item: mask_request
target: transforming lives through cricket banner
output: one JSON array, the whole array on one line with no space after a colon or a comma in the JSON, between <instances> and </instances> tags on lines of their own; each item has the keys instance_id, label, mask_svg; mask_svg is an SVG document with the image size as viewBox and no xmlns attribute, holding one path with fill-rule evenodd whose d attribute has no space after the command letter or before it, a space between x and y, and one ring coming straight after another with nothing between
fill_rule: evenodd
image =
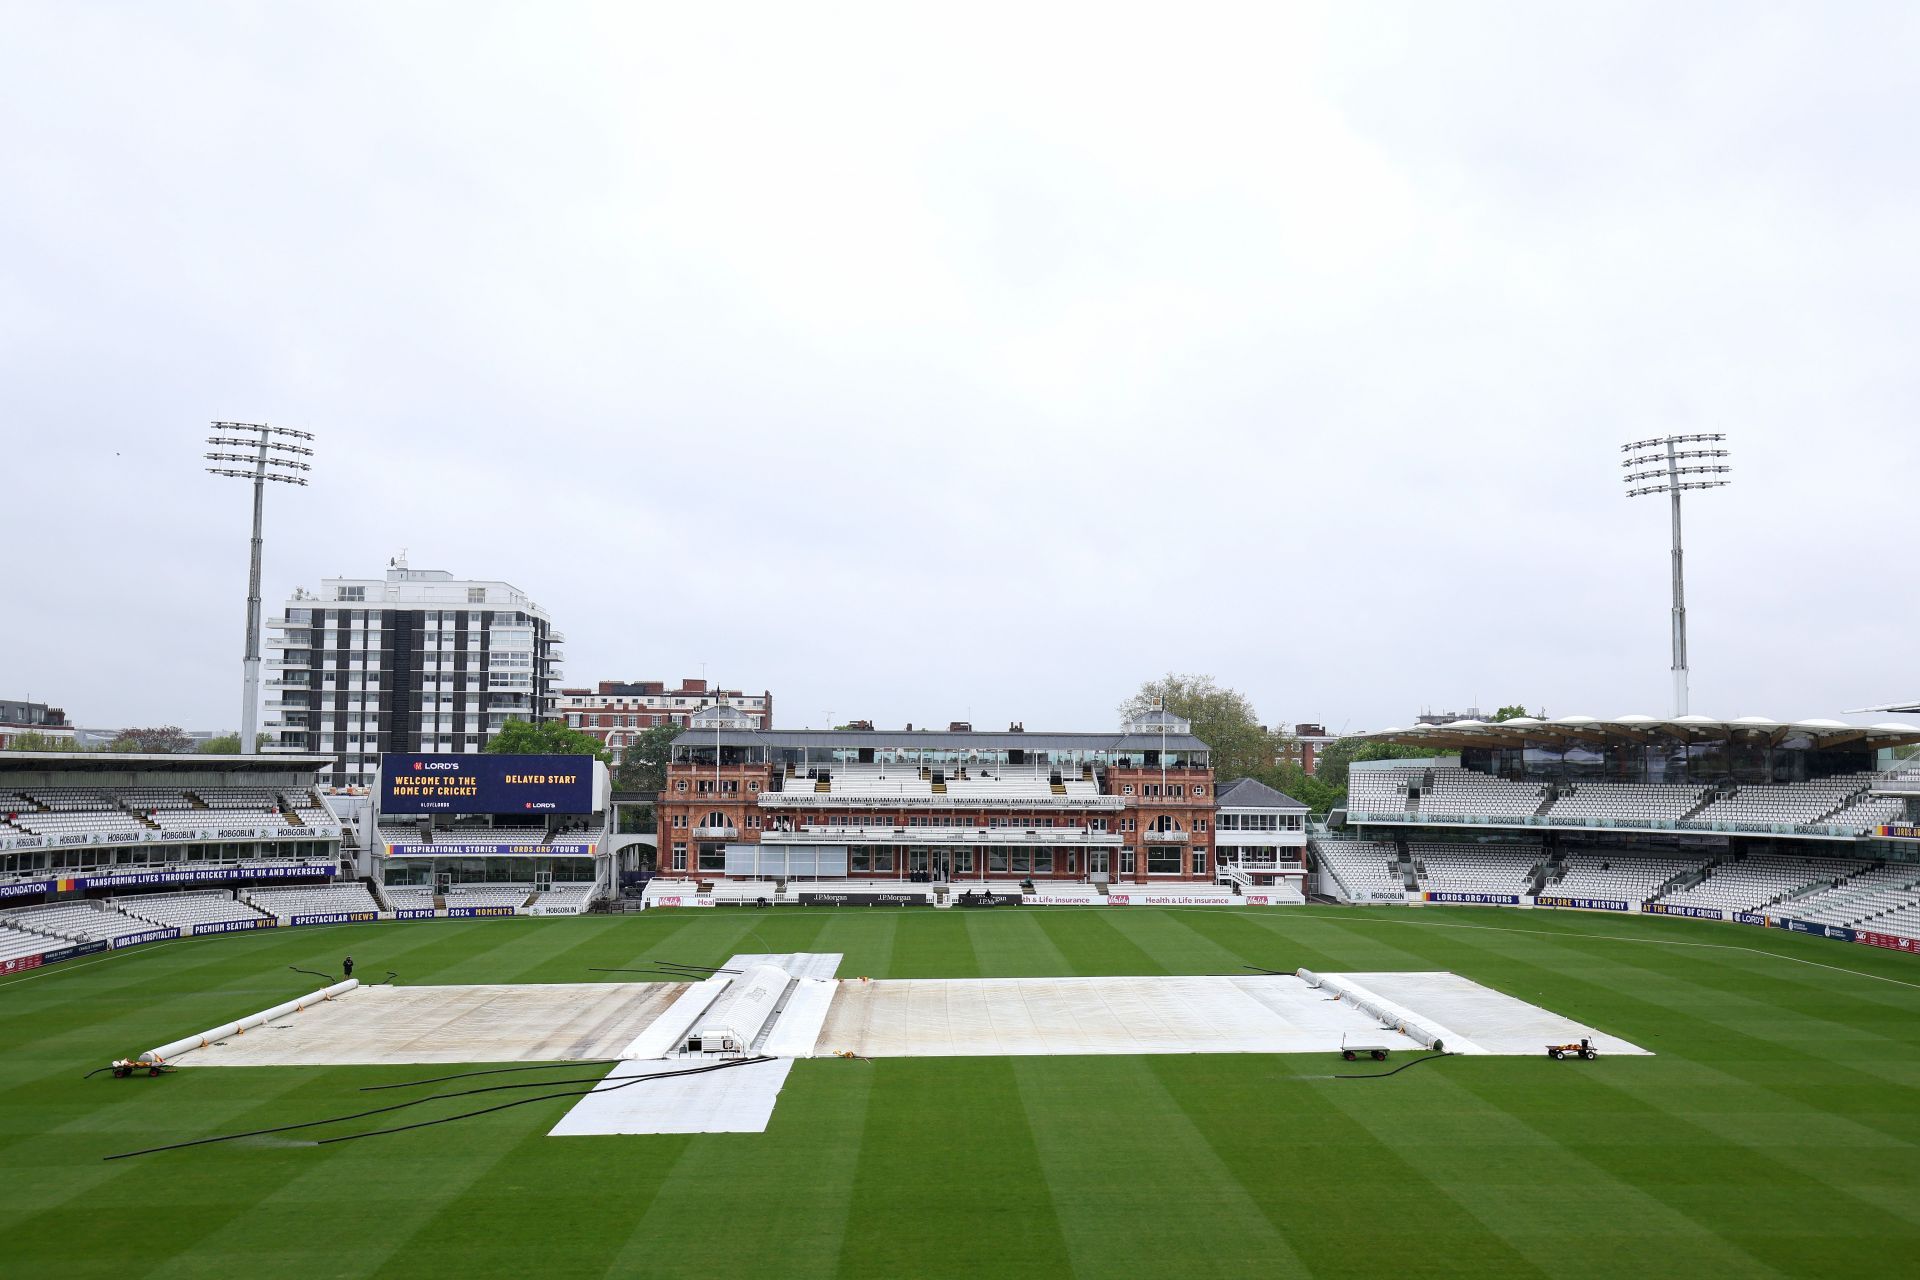
<instances>
[{"instance_id":1,"label":"transforming lives through cricket banner","mask_svg":"<svg viewBox=\"0 0 1920 1280\"><path fill-rule=\"evenodd\" d=\"M379 918L375 912L334 912L296 916L286 919L267 916L251 919L204 922L183 927L158 927L119 935L110 939L55 947L36 955L21 956L0 962L0 975L24 971L84 956L123 949L148 943L217 934L296 926L369 922ZM49 936L48 942L62 941Z\"/></svg>"},{"instance_id":2,"label":"transforming lives through cricket banner","mask_svg":"<svg viewBox=\"0 0 1920 1280\"><path fill-rule=\"evenodd\" d=\"M337 864L290 863L284 864L202 868L163 871L133 872L28 881L0 885L0 899L108 888L203 884L227 881L259 881L293 879L331 879L339 873Z\"/></svg>"}]
</instances>

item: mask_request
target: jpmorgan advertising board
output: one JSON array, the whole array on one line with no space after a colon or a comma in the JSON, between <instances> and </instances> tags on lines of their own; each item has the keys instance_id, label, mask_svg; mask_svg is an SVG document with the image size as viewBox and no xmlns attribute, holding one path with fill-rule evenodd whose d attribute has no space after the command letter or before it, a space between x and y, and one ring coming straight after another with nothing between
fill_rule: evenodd
<instances>
[{"instance_id":1,"label":"jpmorgan advertising board","mask_svg":"<svg viewBox=\"0 0 1920 1280\"><path fill-rule=\"evenodd\" d=\"M584 814L592 812L592 757L585 756L383 753L380 807L383 815L450 813L469 814L547 813Z\"/></svg>"}]
</instances>

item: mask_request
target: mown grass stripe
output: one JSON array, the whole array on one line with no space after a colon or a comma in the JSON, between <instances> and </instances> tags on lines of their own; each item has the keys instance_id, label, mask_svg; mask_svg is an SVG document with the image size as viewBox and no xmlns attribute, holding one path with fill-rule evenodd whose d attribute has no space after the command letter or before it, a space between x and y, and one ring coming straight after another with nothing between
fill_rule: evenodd
<instances>
[{"instance_id":1,"label":"mown grass stripe","mask_svg":"<svg viewBox=\"0 0 1920 1280\"><path fill-rule=\"evenodd\" d=\"M1453 1059L1422 1075L1379 1084L1338 1080L1315 1086L1378 1140L1396 1146L1403 1159L1539 1270L1565 1268L1570 1246L1604 1251L1614 1267L1632 1273L1741 1278L1776 1272L1738 1242L1698 1222L1657 1182L1616 1172L1462 1085L1459 1076L1507 1077L1533 1084L1514 1069L1544 1060Z\"/></svg>"},{"instance_id":2,"label":"mown grass stripe","mask_svg":"<svg viewBox=\"0 0 1920 1280\"><path fill-rule=\"evenodd\" d=\"M1258 1277L1306 1276L1310 1272L1255 1198L1256 1193L1229 1169L1147 1058L1030 1058L1012 1060L1013 1073L1075 1275L1086 1277L1162 1275L1169 1259L1181 1259L1183 1274ZM1152 1223L1154 1246L1151 1254L1142 1251L1137 1234L1142 1223ZM1116 1176L1116 1170L1142 1171L1139 1176Z\"/></svg>"},{"instance_id":3,"label":"mown grass stripe","mask_svg":"<svg viewBox=\"0 0 1920 1280\"><path fill-rule=\"evenodd\" d=\"M1214 1056L1149 1060L1150 1066L1217 1158L1281 1232L1303 1264L1315 1275L1411 1275L1531 1276L1551 1273L1526 1259L1505 1238L1475 1217L1450 1188L1408 1162L1397 1141L1378 1139L1336 1102L1333 1089L1376 1087L1360 1082L1307 1081L1301 1077L1325 1075L1328 1062L1299 1056L1271 1057Z\"/></svg>"},{"instance_id":4,"label":"mown grass stripe","mask_svg":"<svg viewBox=\"0 0 1920 1280\"><path fill-rule=\"evenodd\" d=\"M965 1071L952 1070L952 1060L900 1059L872 1062L872 1086L863 1125L875 1139L863 1143L842 1250L842 1273L861 1276L974 1277L1059 1277L1073 1266L1058 1217L1065 1209L1054 1204L1021 1100L1011 1059L967 1059Z\"/></svg>"}]
</instances>

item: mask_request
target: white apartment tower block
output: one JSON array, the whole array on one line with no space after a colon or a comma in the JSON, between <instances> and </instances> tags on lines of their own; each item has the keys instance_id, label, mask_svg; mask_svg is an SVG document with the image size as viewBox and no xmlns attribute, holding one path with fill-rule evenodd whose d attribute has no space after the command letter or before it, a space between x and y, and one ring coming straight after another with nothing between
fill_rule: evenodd
<instances>
[{"instance_id":1,"label":"white apartment tower block","mask_svg":"<svg viewBox=\"0 0 1920 1280\"><path fill-rule=\"evenodd\" d=\"M318 595L298 590L269 625L265 729L275 737L269 751L335 756L336 764L321 780L341 787L369 787L376 781L380 752L478 751L509 718L535 720L551 716L563 636L553 630L549 616L516 587L500 581L457 579L446 571L409 569L400 557L381 578L324 580Z\"/></svg>"}]
</instances>

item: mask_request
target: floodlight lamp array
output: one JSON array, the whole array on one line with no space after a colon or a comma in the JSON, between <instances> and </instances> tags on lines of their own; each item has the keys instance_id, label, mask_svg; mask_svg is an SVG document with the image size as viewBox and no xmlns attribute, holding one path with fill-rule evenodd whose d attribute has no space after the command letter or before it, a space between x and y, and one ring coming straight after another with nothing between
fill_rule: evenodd
<instances>
[{"instance_id":1,"label":"floodlight lamp array","mask_svg":"<svg viewBox=\"0 0 1920 1280\"><path fill-rule=\"evenodd\" d=\"M1698 475L1729 474L1734 468L1724 465L1706 465L1654 469L1630 474L1623 477L1623 481L1631 485L1645 480L1665 480L1671 482L1675 477Z\"/></svg>"},{"instance_id":2,"label":"floodlight lamp array","mask_svg":"<svg viewBox=\"0 0 1920 1280\"><path fill-rule=\"evenodd\" d=\"M1652 439L1638 439L1629 445L1620 445L1620 453L1635 453L1641 449L1664 449L1669 445L1692 445L1726 439L1724 432L1709 432L1692 436L1656 436Z\"/></svg>"},{"instance_id":3,"label":"floodlight lamp array","mask_svg":"<svg viewBox=\"0 0 1920 1280\"><path fill-rule=\"evenodd\" d=\"M215 421L209 425L217 433L204 439L216 449L203 455L208 461L250 464L246 471L209 466L208 473L246 479L267 479L282 483L305 485L307 481L289 473L312 471L312 465L298 459L313 457L314 450L276 437L312 441L312 433L258 423Z\"/></svg>"},{"instance_id":4,"label":"floodlight lamp array","mask_svg":"<svg viewBox=\"0 0 1920 1280\"><path fill-rule=\"evenodd\" d=\"M282 483L304 486L308 485L308 480L304 477L271 473L259 473L255 471L216 467L210 467L205 470L210 474L250 480L262 479Z\"/></svg>"},{"instance_id":5,"label":"floodlight lamp array","mask_svg":"<svg viewBox=\"0 0 1920 1280\"><path fill-rule=\"evenodd\" d=\"M272 457L262 460L255 455L221 452L210 452L203 455L207 460L252 463L258 466L262 464L269 468L292 469L309 472L312 468L309 464L290 459Z\"/></svg>"},{"instance_id":6,"label":"floodlight lamp array","mask_svg":"<svg viewBox=\"0 0 1920 1280\"><path fill-rule=\"evenodd\" d=\"M1655 494L1665 494L1680 490L1701 490L1729 486L1731 482L1726 480L1715 480L1711 481L1687 481L1678 483L1652 486L1628 490L1627 496L1631 497Z\"/></svg>"},{"instance_id":7,"label":"floodlight lamp array","mask_svg":"<svg viewBox=\"0 0 1920 1280\"><path fill-rule=\"evenodd\" d=\"M1652 453L1640 455L1623 460L1621 464L1622 468L1659 465L1670 459L1724 458L1730 456L1730 451L1723 449L1708 449L1704 450L1677 450L1670 453Z\"/></svg>"},{"instance_id":8,"label":"floodlight lamp array","mask_svg":"<svg viewBox=\"0 0 1920 1280\"><path fill-rule=\"evenodd\" d=\"M1626 453L1637 452L1652 448L1663 448L1670 444L1722 442L1726 438L1724 433L1706 433L1704 434L1680 434L1637 441L1621 446L1621 451Z\"/></svg>"},{"instance_id":9,"label":"floodlight lamp array","mask_svg":"<svg viewBox=\"0 0 1920 1280\"><path fill-rule=\"evenodd\" d=\"M288 428L276 427L263 423L254 423L227 421L215 421L210 424L212 429L220 431L249 431L281 435L297 439L310 441L315 437L310 433Z\"/></svg>"}]
</instances>

